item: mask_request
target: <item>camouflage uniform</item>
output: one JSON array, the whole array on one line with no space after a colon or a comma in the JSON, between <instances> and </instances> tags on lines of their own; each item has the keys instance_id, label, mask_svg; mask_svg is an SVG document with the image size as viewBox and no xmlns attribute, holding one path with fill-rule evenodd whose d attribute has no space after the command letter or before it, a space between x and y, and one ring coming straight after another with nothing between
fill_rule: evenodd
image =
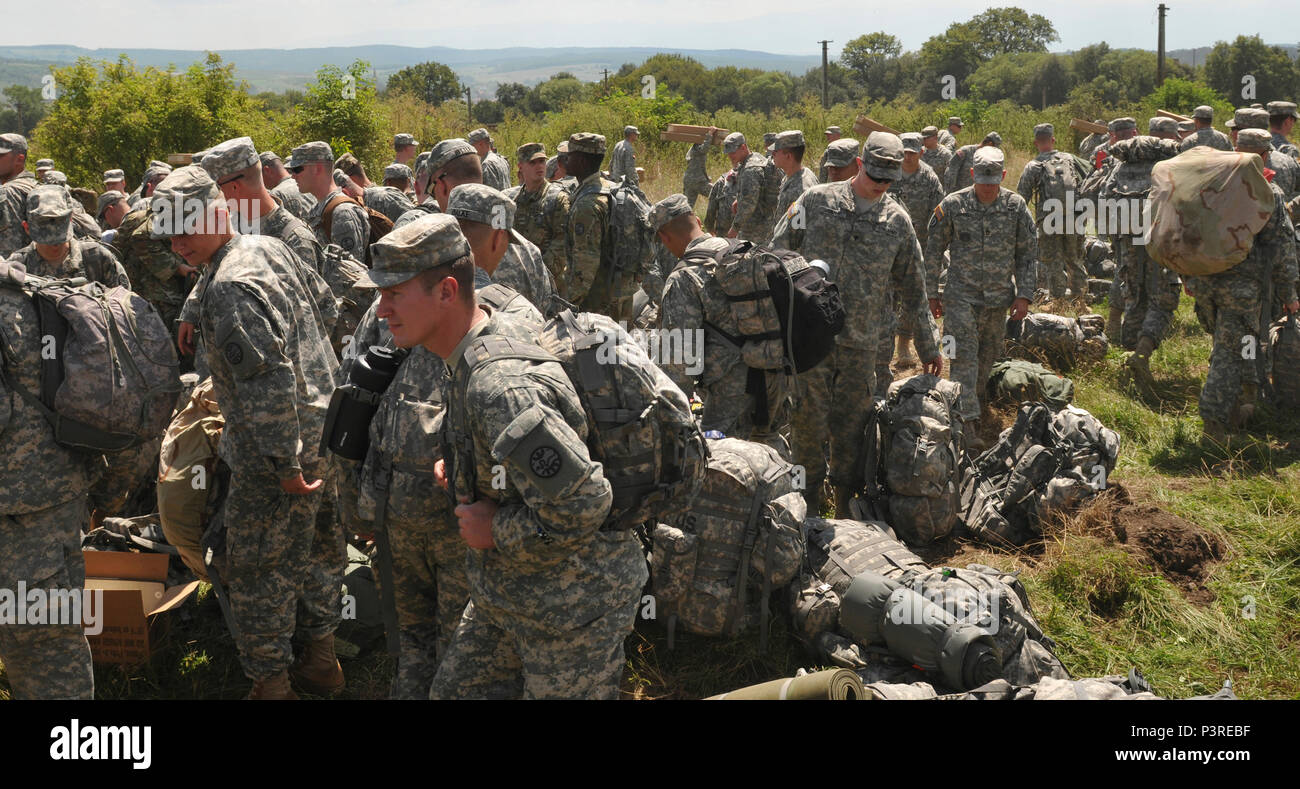
<instances>
[{"instance_id":1,"label":"camouflage uniform","mask_svg":"<svg viewBox=\"0 0 1300 789\"><path fill-rule=\"evenodd\" d=\"M401 215L394 223L394 230L404 225L433 213L440 213L441 209L434 198L431 195L426 197L412 208Z\"/></svg>"},{"instance_id":2,"label":"camouflage uniform","mask_svg":"<svg viewBox=\"0 0 1300 789\"><path fill-rule=\"evenodd\" d=\"M610 162L610 179L617 184L623 178L628 185L638 186L638 177L636 171L636 161L635 152L630 142L625 138L616 143L612 151Z\"/></svg>"},{"instance_id":3,"label":"camouflage uniform","mask_svg":"<svg viewBox=\"0 0 1300 789\"><path fill-rule=\"evenodd\" d=\"M806 260L821 259L830 266L829 277L838 287L846 314L845 325L830 356L797 378L792 426L793 460L806 469L805 497L814 511L818 511L826 469L824 445L830 441L830 482L836 486L858 488L863 476L863 437L875 386L875 363L882 336L892 330L893 291L901 292L904 308L920 328L915 339L920 356L929 360L938 355L933 321L926 303L926 281L920 246L903 206L885 195L872 204L854 194L851 180L817 186L803 193L777 222L772 245L798 251ZM796 228L791 220L802 212L804 227ZM902 144L897 145L897 162L902 163Z\"/></svg>"},{"instance_id":4,"label":"camouflage uniform","mask_svg":"<svg viewBox=\"0 0 1300 789\"><path fill-rule=\"evenodd\" d=\"M451 371L442 438L455 491L496 501L500 508L493 519L494 548L470 551L468 566L472 602L467 607L433 683L430 698L616 698L624 664L623 641L632 629L640 595L648 574L640 543L631 531L603 531L613 495L600 464L590 459L587 448L588 424L581 401L558 363L511 359L499 360L471 375L464 356L477 353L497 334L528 341L534 329L491 312L486 320L471 328L447 361ZM549 450L558 462L541 474L534 457ZM505 490L492 487L498 462L506 471Z\"/></svg>"},{"instance_id":5,"label":"camouflage uniform","mask_svg":"<svg viewBox=\"0 0 1300 789\"><path fill-rule=\"evenodd\" d=\"M1081 142L1078 148L1079 156L1086 160L1090 160L1094 152L1109 139L1108 134L1089 133Z\"/></svg>"},{"instance_id":6,"label":"camouflage uniform","mask_svg":"<svg viewBox=\"0 0 1300 789\"><path fill-rule=\"evenodd\" d=\"M6 258L31 242L21 223L26 220L27 196L38 184L32 173L24 171L0 186L0 259Z\"/></svg>"},{"instance_id":7,"label":"camouflage uniform","mask_svg":"<svg viewBox=\"0 0 1300 789\"><path fill-rule=\"evenodd\" d=\"M1232 140L1225 134L1213 128L1198 129L1180 142L1179 147L1180 152L1199 146L1206 146L1223 151L1233 151Z\"/></svg>"},{"instance_id":8,"label":"camouflage uniform","mask_svg":"<svg viewBox=\"0 0 1300 789\"><path fill-rule=\"evenodd\" d=\"M510 230L510 247L492 275L492 281L509 287L520 294L544 315L550 315L554 310L554 298L556 294L556 285L544 263L542 254L538 247L515 231Z\"/></svg>"},{"instance_id":9,"label":"camouflage uniform","mask_svg":"<svg viewBox=\"0 0 1300 789\"><path fill-rule=\"evenodd\" d=\"M16 593L21 582L29 589L80 591L84 584L84 565L80 547L82 526L87 520L86 503L94 466L102 466L102 459L58 446L48 419L0 379L0 449L0 545L0 587ZM0 655L15 699L93 699L94 682L90 649L79 625L0 624ZM0 287L0 333L5 345L4 363L6 377L34 392L39 392L42 342L32 299L17 288Z\"/></svg>"},{"instance_id":10,"label":"camouflage uniform","mask_svg":"<svg viewBox=\"0 0 1300 789\"><path fill-rule=\"evenodd\" d=\"M332 212L330 232L326 235L324 223L324 207L337 196L342 194L341 190L335 188L311 210L307 221L322 246L332 243L337 244L358 261L363 262L367 259L366 253L369 242L370 229L368 216L364 207L349 201L344 201L335 206Z\"/></svg>"},{"instance_id":11,"label":"camouflage uniform","mask_svg":"<svg viewBox=\"0 0 1300 789\"><path fill-rule=\"evenodd\" d=\"M1244 339L1252 336L1257 346L1267 342L1267 326L1273 301L1288 303L1296 299L1297 266L1294 228L1285 211L1281 191L1273 185L1275 209L1267 224L1255 236L1250 252L1242 262L1220 274L1186 278L1187 288L1195 299L1198 316L1214 338L1206 380L1199 397L1199 412L1203 419L1227 423L1244 383L1251 392L1259 382L1255 359L1243 358ZM1265 279L1271 283L1273 299L1268 299L1264 286Z\"/></svg>"},{"instance_id":12,"label":"camouflage uniform","mask_svg":"<svg viewBox=\"0 0 1300 789\"><path fill-rule=\"evenodd\" d=\"M56 263L45 261L37 251L34 243L15 252L9 260L22 263L29 273L44 277L69 279L79 277L111 287L120 286L131 290L131 283L121 263L110 249L99 242L69 239L67 252L62 260Z\"/></svg>"},{"instance_id":13,"label":"camouflage uniform","mask_svg":"<svg viewBox=\"0 0 1300 789\"><path fill-rule=\"evenodd\" d=\"M938 130L938 135L939 145L948 148L950 152L955 152L957 147L955 138L947 128Z\"/></svg>"},{"instance_id":14,"label":"camouflage uniform","mask_svg":"<svg viewBox=\"0 0 1300 789\"><path fill-rule=\"evenodd\" d=\"M928 219L945 194L942 184L937 174L921 161L916 172L908 174L904 169L885 195L900 203L908 214L923 252L927 241L926 231ZM905 343L911 340L914 330L910 317L903 309L900 293L894 292L893 330L883 334L876 358L876 393L885 392L892 381L890 362L894 354L895 335ZM928 287L936 287L937 283L926 282Z\"/></svg>"},{"instance_id":15,"label":"camouflage uniform","mask_svg":"<svg viewBox=\"0 0 1300 789\"><path fill-rule=\"evenodd\" d=\"M798 197L801 193L818 184L816 176L809 168L803 167L793 175L788 175L783 178L779 187L776 205L776 217L781 216Z\"/></svg>"},{"instance_id":16,"label":"camouflage uniform","mask_svg":"<svg viewBox=\"0 0 1300 789\"><path fill-rule=\"evenodd\" d=\"M968 144L956 150L946 170L944 179L946 192L950 194L974 184L970 172L975 151L982 147L980 144Z\"/></svg>"},{"instance_id":17,"label":"camouflage uniform","mask_svg":"<svg viewBox=\"0 0 1300 789\"><path fill-rule=\"evenodd\" d=\"M945 250L951 253L945 284L939 293L944 309L944 332L955 340L955 352L951 359L951 379L961 384L960 413L965 420L979 419L984 386L994 361L1001 355L1008 309L1016 297L1032 300L1035 290L1036 235L1027 205L1021 196L1003 187L989 206L980 202L971 186L948 196L936 208L929 223L926 255L927 281L939 281Z\"/></svg>"},{"instance_id":18,"label":"camouflage uniform","mask_svg":"<svg viewBox=\"0 0 1300 789\"><path fill-rule=\"evenodd\" d=\"M573 199L566 230L566 245L568 264L561 292L564 298L586 311L604 314L617 320L631 320L633 296L639 283L640 273L623 272L620 283L612 283L613 249L606 249L610 219L609 191L614 185L601 177L599 173L593 173L581 182Z\"/></svg>"},{"instance_id":19,"label":"camouflage uniform","mask_svg":"<svg viewBox=\"0 0 1300 789\"><path fill-rule=\"evenodd\" d=\"M1278 150L1268 151L1264 159L1264 166L1274 171L1273 183L1279 187L1287 201L1295 198L1300 192L1300 162Z\"/></svg>"},{"instance_id":20,"label":"camouflage uniform","mask_svg":"<svg viewBox=\"0 0 1300 789\"><path fill-rule=\"evenodd\" d=\"M514 230L527 239L541 250L544 264L555 282L563 282L566 259L565 232L570 205L569 196L556 184L544 183L537 192L529 192L521 187L514 200L516 207Z\"/></svg>"},{"instance_id":21,"label":"camouflage uniform","mask_svg":"<svg viewBox=\"0 0 1300 789\"><path fill-rule=\"evenodd\" d=\"M704 229L716 235L725 235L730 228L734 217L732 206L735 199L737 182L735 170L732 169L720 176L713 184L709 194L704 223Z\"/></svg>"},{"instance_id":22,"label":"camouflage uniform","mask_svg":"<svg viewBox=\"0 0 1300 789\"><path fill-rule=\"evenodd\" d=\"M1027 204L1033 204L1036 219L1039 269L1036 276L1040 284L1049 284L1051 297L1064 297L1067 284L1076 299L1087 294L1087 273L1082 264L1084 235L1075 233L1073 217L1065 217L1064 232L1047 233L1045 224L1048 212L1044 208L1044 202L1050 198L1061 202L1056 209L1063 216L1070 184L1080 185L1087 178L1073 155L1054 150L1038 155L1025 166L1018 183L1017 191Z\"/></svg>"},{"instance_id":23,"label":"camouflage uniform","mask_svg":"<svg viewBox=\"0 0 1300 789\"><path fill-rule=\"evenodd\" d=\"M748 240L756 244L767 244L771 237L773 219L771 212L774 205L775 193L770 191L767 169L768 160L760 154L753 153L736 167L736 213L729 228L736 231L737 237Z\"/></svg>"},{"instance_id":24,"label":"camouflage uniform","mask_svg":"<svg viewBox=\"0 0 1300 789\"><path fill-rule=\"evenodd\" d=\"M942 184L946 176L947 169L953 158L953 152L940 143L933 148L925 148L922 152L921 161L932 169Z\"/></svg>"},{"instance_id":25,"label":"camouflage uniform","mask_svg":"<svg viewBox=\"0 0 1300 789\"><path fill-rule=\"evenodd\" d=\"M307 222L317 202L313 195L301 192L295 180L291 177L286 177L270 190L271 195L276 198L279 204L300 220Z\"/></svg>"},{"instance_id":26,"label":"camouflage uniform","mask_svg":"<svg viewBox=\"0 0 1300 789\"><path fill-rule=\"evenodd\" d=\"M406 212L414 208L414 204L405 193L393 186L377 186L364 189L363 196L365 205L379 212L395 222Z\"/></svg>"},{"instance_id":27,"label":"camouflage uniform","mask_svg":"<svg viewBox=\"0 0 1300 789\"><path fill-rule=\"evenodd\" d=\"M683 178L683 193L692 207L699 196L704 195L707 201L711 186L711 181L706 173L707 155L708 151L711 146L711 139L700 143L692 144L688 149L686 155L686 168Z\"/></svg>"},{"instance_id":28,"label":"camouflage uniform","mask_svg":"<svg viewBox=\"0 0 1300 789\"><path fill-rule=\"evenodd\" d=\"M1290 158L1295 159L1300 158L1300 149L1295 144L1290 142L1281 132L1271 131L1270 135L1272 143L1276 151Z\"/></svg>"},{"instance_id":29,"label":"camouflage uniform","mask_svg":"<svg viewBox=\"0 0 1300 789\"><path fill-rule=\"evenodd\" d=\"M186 262L173 251L167 241L152 238L150 234L152 198L145 198L123 218L112 244L132 285L132 290L152 304L174 337L181 308L196 278L178 273L176 267Z\"/></svg>"},{"instance_id":30,"label":"camouflage uniform","mask_svg":"<svg viewBox=\"0 0 1300 789\"><path fill-rule=\"evenodd\" d=\"M483 183L500 191L504 191L511 187L511 176L509 164L505 159L494 151L489 151L488 155L482 158Z\"/></svg>"}]
</instances>

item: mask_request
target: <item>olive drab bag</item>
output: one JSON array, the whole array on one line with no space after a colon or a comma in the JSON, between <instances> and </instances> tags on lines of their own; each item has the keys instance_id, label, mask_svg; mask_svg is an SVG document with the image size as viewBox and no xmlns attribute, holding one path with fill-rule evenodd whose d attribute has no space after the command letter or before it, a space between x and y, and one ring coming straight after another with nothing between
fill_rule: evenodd
<instances>
[{"instance_id":1,"label":"olive drab bag","mask_svg":"<svg viewBox=\"0 0 1300 789\"><path fill-rule=\"evenodd\" d=\"M961 384L931 375L919 375L890 385L886 398L875 403L870 413L865 433L865 461L863 480L870 511L885 517L904 542L915 545L928 543L947 536L957 522L959 495L962 480L961 451L964 424L957 407Z\"/></svg>"},{"instance_id":2,"label":"olive drab bag","mask_svg":"<svg viewBox=\"0 0 1300 789\"><path fill-rule=\"evenodd\" d=\"M543 325L534 344L496 335L485 336L470 344L463 355L471 371L506 358L559 362L582 402L589 426L587 443L592 459L603 464L603 473L613 489L613 502L607 525L628 530L644 522L664 519L697 491L705 473L708 450L686 396L624 329L605 315L564 311ZM463 456L465 448L456 447L457 456Z\"/></svg>"},{"instance_id":3,"label":"olive drab bag","mask_svg":"<svg viewBox=\"0 0 1300 789\"><path fill-rule=\"evenodd\" d=\"M177 548L184 563L201 578L206 580L208 576L201 543L208 515L210 493L218 487L213 481L217 477L218 449L225 422L214 395L212 380L210 376L196 386L188 401L178 408L164 434L160 450L156 491L160 525L167 542Z\"/></svg>"},{"instance_id":4,"label":"olive drab bag","mask_svg":"<svg viewBox=\"0 0 1300 789\"><path fill-rule=\"evenodd\" d=\"M1043 402L1056 411L1065 407L1073 400L1074 386L1072 379L1058 375L1040 364L1018 359L997 361L991 369L986 386L987 400L991 402L1007 402L1015 404L1027 401Z\"/></svg>"},{"instance_id":5,"label":"olive drab bag","mask_svg":"<svg viewBox=\"0 0 1300 789\"><path fill-rule=\"evenodd\" d=\"M95 453L118 452L158 438L166 430L181 387L177 354L167 327L149 302L123 287L105 288L100 282L87 283L81 279L48 279L28 274L20 264L0 263L0 286L21 289L32 297L38 316L37 330L42 338L41 391L31 392L6 375L6 384L40 411L53 426L56 441L64 447Z\"/></svg>"},{"instance_id":6,"label":"olive drab bag","mask_svg":"<svg viewBox=\"0 0 1300 789\"><path fill-rule=\"evenodd\" d=\"M803 497L794 487L794 467L769 446L739 439L709 440L709 463L699 493L679 505L678 514L656 525L652 536L651 577L658 615L667 614L670 644L677 624L694 634L733 636L756 623L760 624L760 645L767 647L770 592L792 582L804 560L804 544L799 528L807 511Z\"/></svg>"}]
</instances>

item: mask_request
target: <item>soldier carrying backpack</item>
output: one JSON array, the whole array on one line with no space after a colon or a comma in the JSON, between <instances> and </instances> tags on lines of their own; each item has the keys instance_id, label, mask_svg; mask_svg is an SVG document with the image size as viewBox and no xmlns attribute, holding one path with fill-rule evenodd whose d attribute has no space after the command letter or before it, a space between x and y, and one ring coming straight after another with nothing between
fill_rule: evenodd
<instances>
[{"instance_id":1,"label":"soldier carrying backpack","mask_svg":"<svg viewBox=\"0 0 1300 789\"><path fill-rule=\"evenodd\" d=\"M1043 123L1034 127L1034 142L1039 151L1038 156L1027 164L1022 172L1017 189L1026 202L1033 204L1038 232L1039 285L1050 284L1050 294L1054 299L1065 296L1067 273L1072 297L1078 299L1086 296L1088 285L1087 273L1083 265L1083 233L1076 233L1075 220L1077 191L1092 169L1087 163L1070 153L1056 150L1053 124ZM1082 207L1083 201L1078 199L1078 207Z\"/></svg>"}]
</instances>

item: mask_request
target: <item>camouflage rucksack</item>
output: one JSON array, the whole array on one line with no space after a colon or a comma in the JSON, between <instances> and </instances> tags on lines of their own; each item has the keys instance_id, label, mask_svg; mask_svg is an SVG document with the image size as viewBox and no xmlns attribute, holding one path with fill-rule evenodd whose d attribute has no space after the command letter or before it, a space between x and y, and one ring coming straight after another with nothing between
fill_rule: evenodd
<instances>
[{"instance_id":1,"label":"camouflage rucksack","mask_svg":"<svg viewBox=\"0 0 1300 789\"><path fill-rule=\"evenodd\" d=\"M864 477L867 507L854 515L877 515L887 518L901 539L910 544L924 544L946 536L957 521L958 496L962 480L961 451L964 423L956 409L961 389L960 384L931 375L919 375L890 385L887 397L872 407L865 433L865 460Z\"/></svg>"},{"instance_id":2,"label":"camouflage rucksack","mask_svg":"<svg viewBox=\"0 0 1300 789\"><path fill-rule=\"evenodd\" d=\"M1027 401L1040 401L1059 411L1073 400L1074 386L1072 379L1061 376L1039 364L1019 359L997 361L993 366L986 387L986 401L1016 404Z\"/></svg>"},{"instance_id":3,"label":"camouflage rucksack","mask_svg":"<svg viewBox=\"0 0 1300 789\"><path fill-rule=\"evenodd\" d=\"M376 210L367 206L363 203L340 192L333 197L325 206L322 212L321 218L324 237L328 239L332 234L332 217L335 210L339 205L349 202L361 207L366 216L369 230L369 236L366 248L364 264L368 267L371 263L371 245L392 231L394 227L393 220Z\"/></svg>"},{"instance_id":4,"label":"camouflage rucksack","mask_svg":"<svg viewBox=\"0 0 1300 789\"><path fill-rule=\"evenodd\" d=\"M378 294L375 288L358 288L354 285L366 272L366 267L337 244L329 243L324 248L322 277L328 285L338 304L339 316L330 339L335 352L340 355L347 338L353 336L361 320ZM353 349L361 352L366 349Z\"/></svg>"},{"instance_id":5,"label":"camouflage rucksack","mask_svg":"<svg viewBox=\"0 0 1300 789\"><path fill-rule=\"evenodd\" d=\"M1297 316L1293 314L1282 318L1272 324L1269 335L1272 375L1272 398L1279 407L1291 410L1300 409L1300 328L1297 324Z\"/></svg>"},{"instance_id":6,"label":"camouflage rucksack","mask_svg":"<svg viewBox=\"0 0 1300 789\"><path fill-rule=\"evenodd\" d=\"M1081 315L1077 319L1049 313L1032 313L1020 321L1008 319L1006 326L1006 343L1010 353L1021 358L1044 362L1059 369L1071 369L1080 362L1096 362L1103 359L1108 348L1108 341L1104 332L1104 317L1097 315Z\"/></svg>"},{"instance_id":7,"label":"camouflage rucksack","mask_svg":"<svg viewBox=\"0 0 1300 789\"><path fill-rule=\"evenodd\" d=\"M710 440L708 468L698 494L680 504L678 516L654 528L650 566L657 611L667 613L670 643L677 624L698 635L734 635L758 622L761 628L760 643L766 647L769 616L768 603L771 591L789 584L804 561L804 543L799 529L806 513L806 503L794 487L794 467L769 446L737 439Z\"/></svg>"},{"instance_id":8,"label":"camouflage rucksack","mask_svg":"<svg viewBox=\"0 0 1300 789\"><path fill-rule=\"evenodd\" d=\"M587 443L593 460L599 461L613 489L613 501L608 522L616 528L630 529L644 522L661 520L697 491L705 473L708 449L685 395L625 330L605 315L564 311L541 326L535 345L499 335L487 335L471 343L463 355L471 371L498 360L510 358L560 362L583 404L589 427Z\"/></svg>"},{"instance_id":9,"label":"camouflage rucksack","mask_svg":"<svg viewBox=\"0 0 1300 789\"><path fill-rule=\"evenodd\" d=\"M652 270L656 252L657 236L649 221L649 213L652 205L644 193L637 186L621 182L609 187L602 186L601 191L609 197L609 217L606 239L611 251L609 259L610 293L618 299L636 289L636 282Z\"/></svg>"},{"instance_id":10,"label":"camouflage rucksack","mask_svg":"<svg viewBox=\"0 0 1300 789\"><path fill-rule=\"evenodd\" d=\"M167 328L150 303L123 287L106 288L100 283L81 280L47 279L27 274L20 264L0 263L0 286L21 289L32 297L39 318L36 330L43 339L40 392L31 392L6 375L5 383L44 415L53 427L56 441L65 447L95 453L118 452L158 438L165 431L181 388L178 357Z\"/></svg>"}]
</instances>

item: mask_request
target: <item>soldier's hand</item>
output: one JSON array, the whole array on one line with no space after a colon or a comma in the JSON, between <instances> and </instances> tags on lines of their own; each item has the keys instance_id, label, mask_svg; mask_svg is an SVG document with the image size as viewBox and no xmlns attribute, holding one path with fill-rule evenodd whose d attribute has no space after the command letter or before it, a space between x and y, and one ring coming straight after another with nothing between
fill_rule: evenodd
<instances>
[{"instance_id":1,"label":"soldier's hand","mask_svg":"<svg viewBox=\"0 0 1300 789\"><path fill-rule=\"evenodd\" d=\"M729 230L727 234L727 238L736 238L738 234L736 229L732 228L734 229Z\"/></svg>"},{"instance_id":2,"label":"soldier's hand","mask_svg":"<svg viewBox=\"0 0 1300 789\"><path fill-rule=\"evenodd\" d=\"M459 522L459 530L462 537L471 548L482 550L490 549L495 547L491 529L493 518L498 508L497 504L489 499L482 499L471 504L461 503L453 510Z\"/></svg>"},{"instance_id":3,"label":"soldier's hand","mask_svg":"<svg viewBox=\"0 0 1300 789\"><path fill-rule=\"evenodd\" d=\"M936 298L930 298L928 301L929 307L932 314L935 319L942 318L944 313L941 300Z\"/></svg>"},{"instance_id":4,"label":"soldier's hand","mask_svg":"<svg viewBox=\"0 0 1300 789\"><path fill-rule=\"evenodd\" d=\"M1285 305L1284 306L1285 311L1290 314L1294 314L1300 311L1300 300L1293 300Z\"/></svg>"},{"instance_id":5,"label":"soldier's hand","mask_svg":"<svg viewBox=\"0 0 1300 789\"><path fill-rule=\"evenodd\" d=\"M194 324L187 321L179 322L177 342L179 348L184 355L193 355L195 351L194 342Z\"/></svg>"},{"instance_id":6,"label":"soldier's hand","mask_svg":"<svg viewBox=\"0 0 1300 789\"><path fill-rule=\"evenodd\" d=\"M941 375L943 370L943 359L942 354L924 364L924 372L937 377Z\"/></svg>"},{"instance_id":7,"label":"soldier's hand","mask_svg":"<svg viewBox=\"0 0 1300 789\"><path fill-rule=\"evenodd\" d=\"M296 477L287 479L280 479L280 487L287 493L298 495L303 495L311 493L321 488L323 484L323 479L318 479L308 484L300 472Z\"/></svg>"},{"instance_id":8,"label":"soldier's hand","mask_svg":"<svg viewBox=\"0 0 1300 789\"><path fill-rule=\"evenodd\" d=\"M1010 311L1010 318L1013 320L1022 320L1028 314L1029 302L1026 298L1017 298L1014 301Z\"/></svg>"},{"instance_id":9,"label":"soldier's hand","mask_svg":"<svg viewBox=\"0 0 1300 789\"><path fill-rule=\"evenodd\" d=\"M435 463L433 472L435 482L444 489L448 489L448 481L446 477L446 469L444 459L439 458Z\"/></svg>"},{"instance_id":10,"label":"soldier's hand","mask_svg":"<svg viewBox=\"0 0 1300 789\"><path fill-rule=\"evenodd\" d=\"M182 276L189 277L197 272L197 268L184 263L176 264L175 271Z\"/></svg>"}]
</instances>

